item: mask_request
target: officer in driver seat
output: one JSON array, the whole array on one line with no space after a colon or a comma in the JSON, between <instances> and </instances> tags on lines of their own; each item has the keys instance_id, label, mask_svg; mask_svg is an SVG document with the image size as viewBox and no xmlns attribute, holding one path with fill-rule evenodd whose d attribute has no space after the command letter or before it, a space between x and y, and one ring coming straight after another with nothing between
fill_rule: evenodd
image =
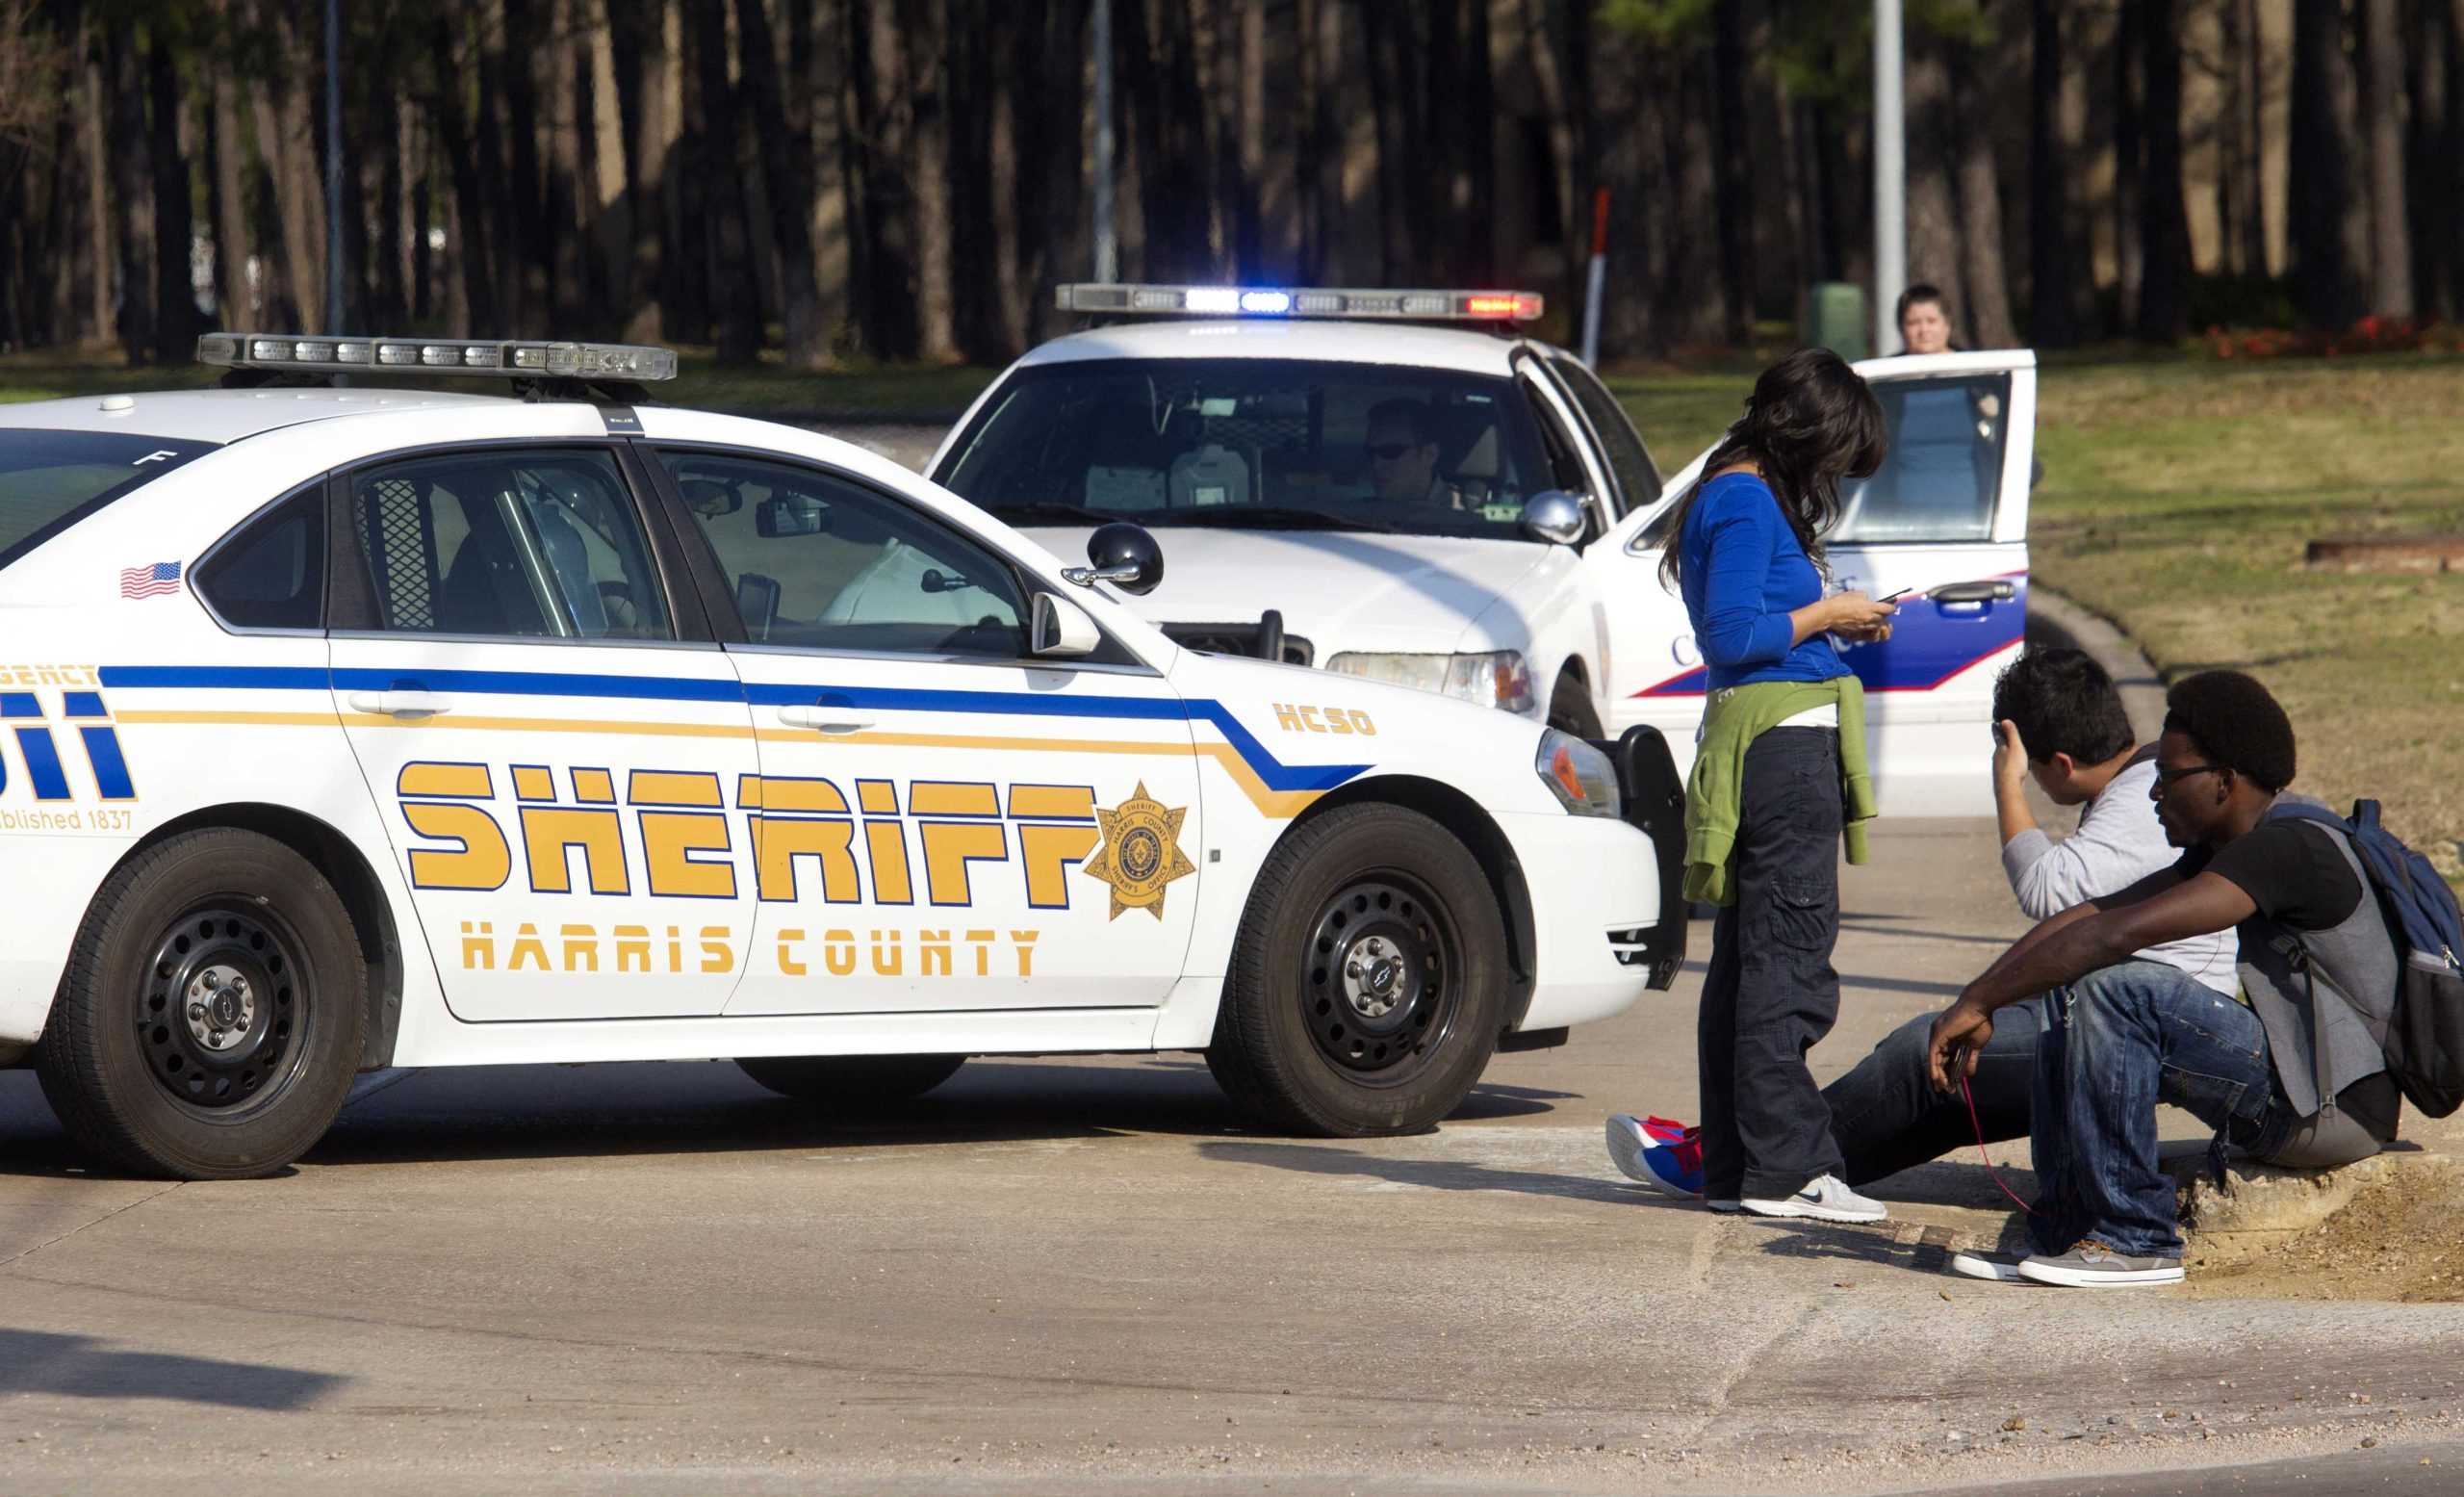
<instances>
[{"instance_id":1,"label":"officer in driver seat","mask_svg":"<svg viewBox=\"0 0 2464 1497\"><path fill-rule=\"evenodd\" d=\"M1462 492L1437 473L1439 451L1436 422L1426 403L1407 399L1393 399L1377 403L1369 411L1366 441L1371 477L1379 500L1396 503L1432 503L1457 509L1470 507Z\"/></svg>"}]
</instances>

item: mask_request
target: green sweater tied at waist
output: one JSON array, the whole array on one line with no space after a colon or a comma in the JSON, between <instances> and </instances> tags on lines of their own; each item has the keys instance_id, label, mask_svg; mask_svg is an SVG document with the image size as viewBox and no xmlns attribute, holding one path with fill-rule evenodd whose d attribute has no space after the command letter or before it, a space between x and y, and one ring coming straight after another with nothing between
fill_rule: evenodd
<instances>
[{"instance_id":1,"label":"green sweater tied at waist","mask_svg":"<svg viewBox=\"0 0 2464 1497\"><path fill-rule=\"evenodd\" d=\"M1839 761L1846 858L1854 865L1867 862L1866 823L1875 815L1875 797L1867 760L1862 684L1854 674L1814 683L1767 682L1719 689L1708 696L1702 737L1687 786L1685 898L1717 906L1732 905L1736 893L1732 877L1747 754L1755 738L1791 716L1835 705L1839 728Z\"/></svg>"}]
</instances>

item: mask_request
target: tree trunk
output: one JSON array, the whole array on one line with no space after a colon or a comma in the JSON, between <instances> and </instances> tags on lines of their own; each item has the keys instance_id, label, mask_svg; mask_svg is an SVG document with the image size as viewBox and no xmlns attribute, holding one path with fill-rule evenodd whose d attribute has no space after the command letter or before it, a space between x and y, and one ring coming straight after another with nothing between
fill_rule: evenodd
<instances>
[{"instance_id":1,"label":"tree trunk","mask_svg":"<svg viewBox=\"0 0 2464 1497\"><path fill-rule=\"evenodd\" d=\"M1745 103L1747 59L1741 7L1735 3L1715 6L1713 20L1712 75L1717 108L1716 149L1713 171L1721 265L1722 307L1726 341L1732 347L1745 347L1751 332L1754 286L1753 187L1749 180L1750 157Z\"/></svg>"},{"instance_id":2,"label":"tree trunk","mask_svg":"<svg viewBox=\"0 0 2464 1497\"><path fill-rule=\"evenodd\" d=\"M2143 279L2134 330L2143 342L2170 345L2186 334L2190 249L2183 183L2181 114L2182 55L2178 0L2143 0L2140 8L2143 41L2145 153L2140 217L2143 239Z\"/></svg>"},{"instance_id":3,"label":"tree trunk","mask_svg":"<svg viewBox=\"0 0 2464 1497\"><path fill-rule=\"evenodd\" d=\"M2059 115L2063 75L2061 0L2033 0L2032 89L2030 106L2030 245L2031 248L2030 342L2040 348L2066 348L2077 340L2071 307L2073 292L2066 228L2069 217Z\"/></svg>"},{"instance_id":4,"label":"tree trunk","mask_svg":"<svg viewBox=\"0 0 2464 1497\"><path fill-rule=\"evenodd\" d=\"M2415 311L2412 255L2405 190L2404 127L2402 113L2404 38L2400 29L2397 0L2360 0L2359 100L2365 141L2370 227L2370 310L2378 317L2409 319Z\"/></svg>"},{"instance_id":5,"label":"tree trunk","mask_svg":"<svg viewBox=\"0 0 2464 1497\"><path fill-rule=\"evenodd\" d=\"M573 0L552 0L530 57L545 65L548 83L542 133L549 146L541 201L551 324L557 337L603 336L602 329L584 324L587 307L583 266L591 219L583 211L581 131L586 127L580 107L588 76L587 51L577 49L572 19Z\"/></svg>"},{"instance_id":6,"label":"tree trunk","mask_svg":"<svg viewBox=\"0 0 2464 1497\"><path fill-rule=\"evenodd\" d=\"M219 69L210 69L211 95L207 140L210 162L209 211L214 230L218 323L221 329L239 331L262 326L249 278L251 252L245 185L246 145L242 136L231 80ZM230 23L227 7L221 19Z\"/></svg>"},{"instance_id":7,"label":"tree trunk","mask_svg":"<svg viewBox=\"0 0 2464 1497\"><path fill-rule=\"evenodd\" d=\"M694 48L705 129L705 179L711 209L708 227L717 321L716 357L724 365L746 365L757 361L761 340L758 295L750 261L743 186L742 141L735 90L730 79L726 8L714 5L688 7L697 31Z\"/></svg>"},{"instance_id":8,"label":"tree trunk","mask_svg":"<svg viewBox=\"0 0 2464 1497\"><path fill-rule=\"evenodd\" d=\"M1951 114L1951 80L1946 42L1927 30L1910 29L1904 73L1907 142L1907 272L1909 284L1933 284L1946 295L1956 335L1966 341L1963 325L1969 310L1964 275L1964 237L1958 218L1952 180L1955 128ZM1887 320L1895 314L1892 307L1876 307L1877 318Z\"/></svg>"},{"instance_id":9,"label":"tree trunk","mask_svg":"<svg viewBox=\"0 0 2464 1497\"><path fill-rule=\"evenodd\" d=\"M782 88L777 42L762 0L735 0L742 77L752 111L757 153L767 191L768 225L778 262L785 356L790 368L821 369L831 362L819 301L809 213L815 186L809 120L801 98L792 116Z\"/></svg>"},{"instance_id":10,"label":"tree trunk","mask_svg":"<svg viewBox=\"0 0 2464 1497\"><path fill-rule=\"evenodd\" d=\"M2011 311L1993 133L1989 87L1980 82L1991 63L1972 44L1962 40L1953 48L1952 155L1962 258L1961 279L1964 289L1963 315L1974 347L2001 348L2019 343Z\"/></svg>"},{"instance_id":11,"label":"tree trunk","mask_svg":"<svg viewBox=\"0 0 2464 1497\"><path fill-rule=\"evenodd\" d=\"M2144 196L2141 182L2144 162L2144 119L2141 90L2145 44L2143 8L2137 4L2120 5L2113 57L2115 167L2113 194L2114 233L2118 292L2111 333L2128 331L2143 290L2144 237L2139 219Z\"/></svg>"},{"instance_id":12,"label":"tree trunk","mask_svg":"<svg viewBox=\"0 0 2464 1497\"><path fill-rule=\"evenodd\" d=\"M538 149L543 132L535 67L546 39L539 9L548 0L502 0L501 48L497 70L504 90L506 140L510 147L507 197L519 259L512 269L522 290L518 314L526 336L546 336L553 331L554 317L552 282L555 260L555 227L548 207L550 198Z\"/></svg>"},{"instance_id":13,"label":"tree trunk","mask_svg":"<svg viewBox=\"0 0 2464 1497\"><path fill-rule=\"evenodd\" d=\"M449 243L459 272L467 321L458 329L467 335L479 329L504 327L495 294L496 263L492 250L487 201L482 183L482 160L464 114L466 59L456 40L454 24L447 8L439 8L432 16L429 48L439 89L433 108L440 147L450 176L455 203L455 235Z\"/></svg>"},{"instance_id":14,"label":"tree trunk","mask_svg":"<svg viewBox=\"0 0 2464 1497\"><path fill-rule=\"evenodd\" d=\"M155 354L153 304L156 292L141 206L148 199L146 97L135 51L134 27L116 23L106 28L103 53L109 83L111 128L111 220L114 230L114 330L125 357L130 364L142 364Z\"/></svg>"},{"instance_id":15,"label":"tree trunk","mask_svg":"<svg viewBox=\"0 0 2464 1497\"><path fill-rule=\"evenodd\" d=\"M2454 227L2445 219L2442 178L2459 175L2452 158L2442 159L2440 152L2450 110L2448 47L2453 16L2448 0L2415 0L2420 30L2405 50L2409 110L2405 138L2407 227L2413 252L2416 311L2428 320L2451 315L2451 277L2455 255Z\"/></svg>"},{"instance_id":16,"label":"tree trunk","mask_svg":"<svg viewBox=\"0 0 2464 1497\"><path fill-rule=\"evenodd\" d=\"M2347 153L2338 97L2338 75L2345 66L2340 0L2296 0L2288 165L2288 211L2297 278L2296 294L2304 316L2315 325L2342 329L2358 314L2353 264L2347 252L2346 222L2353 208L2346 168Z\"/></svg>"}]
</instances>

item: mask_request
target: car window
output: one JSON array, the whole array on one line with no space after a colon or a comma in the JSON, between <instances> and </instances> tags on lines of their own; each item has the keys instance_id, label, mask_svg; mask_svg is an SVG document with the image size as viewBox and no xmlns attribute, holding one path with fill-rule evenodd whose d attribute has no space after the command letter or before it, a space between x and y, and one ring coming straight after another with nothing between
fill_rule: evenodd
<instances>
[{"instance_id":1,"label":"car window","mask_svg":"<svg viewBox=\"0 0 2464 1497\"><path fill-rule=\"evenodd\" d=\"M0 569L7 566L65 529L148 482L214 450L211 444L141 435L0 426Z\"/></svg>"},{"instance_id":2,"label":"car window","mask_svg":"<svg viewBox=\"0 0 2464 1497\"><path fill-rule=\"evenodd\" d=\"M390 632L467 635L628 640L674 638L670 618L632 500L612 454L593 450L485 451L424 457L358 472L351 479L352 525L375 598L378 628Z\"/></svg>"},{"instance_id":3,"label":"car window","mask_svg":"<svg viewBox=\"0 0 2464 1497\"><path fill-rule=\"evenodd\" d=\"M727 454L671 452L661 453L694 520L716 555L751 642L874 653L1019 658L1026 655L1025 607L1016 578L1003 558L901 502L848 479L796 466Z\"/></svg>"},{"instance_id":4,"label":"car window","mask_svg":"<svg viewBox=\"0 0 2464 1497\"><path fill-rule=\"evenodd\" d=\"M1593 374L1577 360L1561 355L1550 355L1547 362L1572 395L1599 439L1619 486L1626 510L1649 506L1660 496L1662 479L1657 469L1624 410Z\"/></svg>"},{"instance_id":5,"label":"car window","mask_svg":"<svg viewBox=\"0 0 2464 1497\"><path fill-rule=\"evenodd\" d=\"M1525 392L1535 426L1540 434L1555 486L1570 493L1580 494L1588 491L1590 483L1574 438L1569 434L1536 389L1527 386Z\"/></svg>"},{"instance_id":6,"label":"car window","mask_svg":"<svg viewBox=\"0 0 2464 1497\"><path fill-rule=\"evenodd\" d=\"M1527 400L1509 378L1399 365L1287 359L1175 358L1075 361L1018 369L1008 375L935 475L936 480L998 516L1022 525L1094 524L1126 516L1148 526L1347 529L1520 539L1519 519L1527 497L1558 486Z\"/></svg>"},{"instance_id":7,"label":"car window","mask_svg":"<svg viewBox=\"0 0 2464 1497\"><path fill-rule=\"evenodd\" d=\"M325 540L323 485L321 481L248 523L218 548L194 575L199 594L225 624L236 629L321 630L323 626Z\"/></svg>"},{"instance_id":8,"label":"car window","mask_svg":"<svg viewBox=\"0 0 2464 1497\"><path fill-rule=\"evenodd\" d=\"M1829 536L1835 542L1930 543L1990 539L2007 439L2011 378L2006 373L1913 380L1887 380L1873 386L1885 415L1889 448L1883 466L1869 478L1843 483L1841 518Z\"/></svg>"}]
</instances>

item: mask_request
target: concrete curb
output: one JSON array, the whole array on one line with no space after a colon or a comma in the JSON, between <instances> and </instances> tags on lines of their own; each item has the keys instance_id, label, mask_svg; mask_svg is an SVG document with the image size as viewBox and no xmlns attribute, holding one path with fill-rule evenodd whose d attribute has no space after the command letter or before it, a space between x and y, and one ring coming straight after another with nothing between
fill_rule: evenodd
<instances>
[{"instance_id":1,"label":"concrete curb","mask_svg":"<svg viewBox=\"0 0 2464 1497\"><path fill-rule=\"evenodd\" d=\"M2165 710L2165 684L2140 649L2113 622L2048 588L2032 582L2029 591L2026 633L2030 642L2082 649L2102 665L2119 688L2135 736L2143 744L2160 736Z\"/></svg>"}]
</instances>

